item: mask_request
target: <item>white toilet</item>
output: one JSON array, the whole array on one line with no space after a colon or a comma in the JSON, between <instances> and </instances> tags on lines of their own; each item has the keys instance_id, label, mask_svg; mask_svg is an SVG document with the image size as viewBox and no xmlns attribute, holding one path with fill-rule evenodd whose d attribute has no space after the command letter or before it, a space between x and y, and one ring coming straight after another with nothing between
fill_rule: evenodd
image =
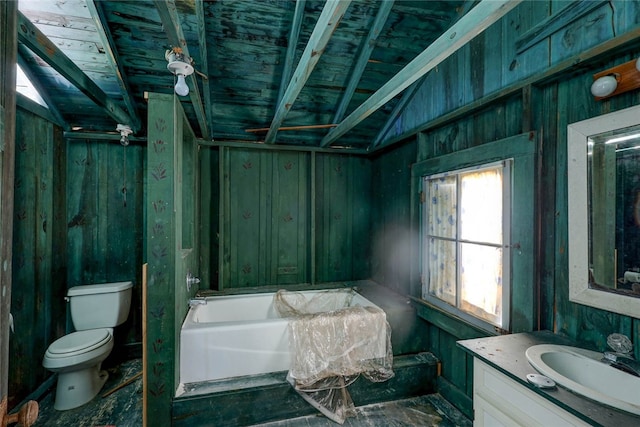
<instances>
[{"instance_id":1,"label":"white toilet","mask_svg":"<svg viewBox=\"0 0 640 427\"><path fill-rule=\"evenodd\" d=\"M48 347L43 360L43 365L46 369L58 373L58 377L54 407L57 410L66 410L78 407L92 400L103 386L108 376L107 371L100 371L101 365L113 349L113 328L121 324L127 319L131 303L132 281L100 284L77 286L68 289L67 299L70 304L71 316L76 331L58 339Z\"/></svg>"}]
</instances>

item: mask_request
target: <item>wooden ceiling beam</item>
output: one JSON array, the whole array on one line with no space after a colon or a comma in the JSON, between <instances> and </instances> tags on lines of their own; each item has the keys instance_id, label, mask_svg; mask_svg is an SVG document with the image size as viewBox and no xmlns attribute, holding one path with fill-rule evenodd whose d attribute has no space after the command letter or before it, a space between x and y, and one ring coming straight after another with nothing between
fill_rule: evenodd
<instances>
[{"instance_id":1,"label":"wooden ceiling beam","mask_svg":"<svg viewBox=\"0 0 640 427\"><path fill-rule=\"evenodd\" d=\"M132 123L122 123L130 126L134 132L140 130L141 126L141 122L132 91L129 85L112 36L108 26L106 18L100 2L93 0L87 0L86 4L95 25L109 63L115 74L118 85L126 107L133 121Z\"/></svg>"},{"instance_id":2,"label":"wooden ceiling beam","mask_svg":"<svg viewBox=\"0 0 640 427\"><path fill-rule=\"evenodd\" d=\"M427 73L492 24L497 21L519 4L522 0L483 0L472 9L452 26L378 90L326 135L320 143L320 147L327 147L356 126L401 92Z\"/></svg>"},{"instance_id":3,"label":"wooden ceiling beam","mask_svg":"<svg viewBox=\"0 0 640 427\"><path fill-rule=\"evenodd\" d=\"M376 45L376 41L385 24L393 6L395 0L380 1L380 7L376 16L375 20L363 45L355 66L347 86L335 113L332 123L339 123L344 117L347 108L359 83L373 51Z\"/></svg>"},{"instance_id":4,"label":"wooden ceiling beam","mask_svg":"<svg viewBox=\"0 0 640 427\"><path fill-rule=\"evenodd\" d=\"M175 4L175 0L153 0L158 12L170 45L173 47L181 48L183 53L188 57L191 58ZM206 140L210 139L210 135L200 91L196 77L197 73L193 73L188 77L191 84L189 95L194 108L199 126L202 134L202 138Z\"/></svg>"},{"instance_id":5,"label":"wooden ceiling beam","mask_svg":"<svg viewBox=\"0 0 640 427\"><path fill-rule=\"evenodd\" d=\"M319 60L328 42L350 4L351 0L327 0L303 53L284 94L284 95L277 108L269 130L265 138L265 143L273 143L276 137L278 128L280 128L287 114L291 108Z\"/></svg>"},{"instance_id":6,"label":"wooden ceiling beam","mask_svg":"<svg viewBox=\"0 0 640 427\"><path fill-rule=\"evenodd\" d=\"M210 85L209 80L207 37L204 8L204 0L195 0L195 10L198 28L198 36L200 52L200 64L201 72L207 77L202 80L203 87L204 105L205 115L209 131L213 131L212 105Z\"/></svg>"},{"instance_id":7,"label":"wooden ceiling beam","mask_svg":"<svg viewBox=\"0 0 640 427\"><path fill-rule=\"evenodd\" d=\"M295 56L300 30L302 25L306 2L306 0L296 0L296 5L292 22L291 30L289 35L288 42L287 51L285 59L276 107L280 104L291 77L293 70L293 63Z\"/></svg>"},{"instance_id":8,"label":"wooden ceiling beam","mask_svg":"<svg viewBox=\"0 0 640 427\"><path fill-rule=\"evenodd\" d=\"M408 88L394 108L385 124L378 133L371 147L373 149L380 148L385 144L381 144L384 138L402 112L412 99L424 80L424 76L415 82Z\"/></svg>"},{"instance_id":9,"label":"wooden ceiling beam","mask_svg":"<svg viewBox=\"0 0 640 427\"><path fill-rule=\"evenodd\" d=\"M43 60L47 63L101 108L117 123L127 124L133 123L133 119L114 101L105 93L74 63L53 43L27 18L18 10L18 41L26 46Z\"/></svg>"},{"instance_id":10,"label":"wooden ceiling beam","mask_svg":"<svg viewBox=\"0 0 640 427\"><path fill-rule=\"evenodd\" d=\"M62 115L53 101L48 92L43 86L40 81L35 75L31 66L28 61L29 51L24 45L18 44L18 64L28 79L45 103L53 119L53 122L59 125L65 130L69 130L70 128L69 124L65 121Z\"/></svg>"}]
</instances>

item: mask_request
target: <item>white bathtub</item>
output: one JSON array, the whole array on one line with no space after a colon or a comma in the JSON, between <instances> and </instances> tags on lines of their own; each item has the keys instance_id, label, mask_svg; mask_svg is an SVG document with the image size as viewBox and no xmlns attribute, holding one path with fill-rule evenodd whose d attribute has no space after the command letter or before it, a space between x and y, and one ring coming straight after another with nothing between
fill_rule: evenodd
<instances>
[{"instance_id":1,"label":"white bathtub","mask_svg":"<svg viewBox=\"0 0 640 427\"><path fill-rule=\"evenodd\" d=\"M273 305L274 292L257 294L211 297L206 298L206 304L194 306L190 309L182 326L180 337L180 382L184 384L241 376L289 370L290 363L289 345L287 328L288 320L278 317ZM377 306L356 292L352 298L350 306ZM308 298L315 294L328 291L303 291Z\"/></svg>"}]
</instances>

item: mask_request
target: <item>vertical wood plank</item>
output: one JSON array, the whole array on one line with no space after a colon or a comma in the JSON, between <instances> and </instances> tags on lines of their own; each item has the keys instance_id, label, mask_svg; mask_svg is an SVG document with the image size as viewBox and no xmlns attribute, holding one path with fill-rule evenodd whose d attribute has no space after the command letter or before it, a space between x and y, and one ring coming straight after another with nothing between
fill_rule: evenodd
<instances>
[{"instance_id":1,"label":"vertical wood plank","mask_svg":"<svg viewBox=\"0 0 640 427\"><path fill-rule=\"evenodd\" d=\"M0 34L0 148L2 148L0 170L2 181L0 192L0 216L2 223L0 230L0 261L3 267L0 271L0 287L2 291L0 295L0 409L4 413L7 407L9 367L9 319L11 307L12 280L13 208L14 193L16 96L15 86L16 78L17 46L16 27L18 2L0 2L0 25L3 29Z\"/></svg>"},{"instance_id":2,"label":"vertical wood plank","mask_svg":"<svg viewBox=\"0 0 640 427\"><path fill-rule=\"evenodd\" d=\"M147 249L148 277L147 302L147 364L144 368L147 372L147 424L152 426L165 424L171 417L170 406L175 390L175 349L176 335L175 320L176 228L173 212L177 209L174 198L174 159L177 148L174 138L175 114L172 96L150 93L149 98L148 123L148 138L150 142L147 152L148 175L147 180L147 237L149 241Z\"/></svg>"}]
</instances>

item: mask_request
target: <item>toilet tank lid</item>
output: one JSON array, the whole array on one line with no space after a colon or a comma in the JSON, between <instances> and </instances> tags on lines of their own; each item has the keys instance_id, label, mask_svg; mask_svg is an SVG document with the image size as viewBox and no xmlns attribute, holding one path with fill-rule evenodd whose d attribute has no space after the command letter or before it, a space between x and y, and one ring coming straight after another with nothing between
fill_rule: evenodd
<instances>
[{"instance_id":1,"label":"toilet tank lid","mask_svg":"<svg viewBox=\"0 0 640 427\"><path fill-rule=\"evenodd\" d=\"M117 292L125 290L131 288L133 285L131 281L126 281L122 282L116 282L100 284L82 285L69 288L67 296L74 296L96 294Z\"/></svg>"}]
</instances>

